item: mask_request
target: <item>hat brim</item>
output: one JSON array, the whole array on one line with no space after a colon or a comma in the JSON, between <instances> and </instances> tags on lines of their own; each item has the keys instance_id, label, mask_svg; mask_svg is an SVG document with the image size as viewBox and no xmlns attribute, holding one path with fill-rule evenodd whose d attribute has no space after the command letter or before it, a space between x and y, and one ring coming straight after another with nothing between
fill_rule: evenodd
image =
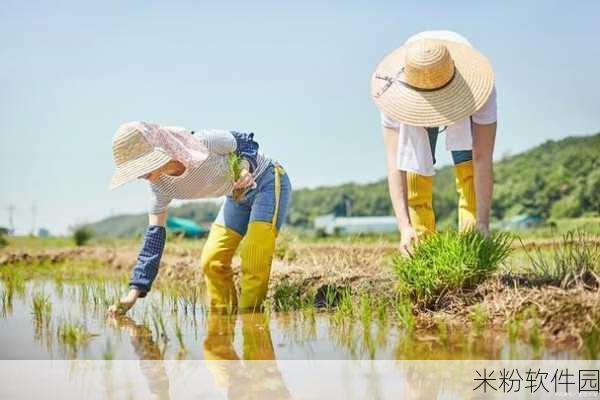
<instances>
[{"instance_id":1,"label":"hat brim","mask_svg":"<svg viewBox=\"0 0 600 400\"><path fill-rule=\"evenodd\" d=\"M111 180L109 188L112 190L126 183L141 177L146 174L164 165L172 159L169 156L161 150L155 149L150 153L138 158L126 162L118 166Z\"/></svg>"},{"instance_id":2,"label":"hat brim","mask_svg":"<svg viewBox=\"0 0 600 400\"><path fill-rule=\"evenodd\" d=\"M386 81L375 76L395 77L405 64L406 45L401 47L388 54L377 66L371 80L371 95L378 109L389 117L400 122L415 126L432 127L450 125L473 114L483 106L491 93L494 85L494 73L491 65L487 58L470 46L455 42L440 40L448 48L455 65L455 75L451 81L440 89L424 91L405 85L399 82L395 82L385 90Z\"/></svg>"}]
</instances>

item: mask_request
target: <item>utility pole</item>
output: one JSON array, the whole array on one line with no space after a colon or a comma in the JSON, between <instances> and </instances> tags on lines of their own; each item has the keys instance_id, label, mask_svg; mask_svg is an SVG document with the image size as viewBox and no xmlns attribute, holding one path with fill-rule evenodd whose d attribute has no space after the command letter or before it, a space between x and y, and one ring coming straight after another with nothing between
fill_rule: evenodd
<instances>
[{"instance_id":1,"label":"utility pole","mask_svg":"<svg viewBox=\"0 0 600 400\"><path fill-rule=\"evenodd\" d=\"M7 209L9 216L9 226L11 236L13 233L14 235L14 227L13 214L15 210L15 206L13 204L9 204L9 205L7 208Z\"/></svg>"}]
</instances>

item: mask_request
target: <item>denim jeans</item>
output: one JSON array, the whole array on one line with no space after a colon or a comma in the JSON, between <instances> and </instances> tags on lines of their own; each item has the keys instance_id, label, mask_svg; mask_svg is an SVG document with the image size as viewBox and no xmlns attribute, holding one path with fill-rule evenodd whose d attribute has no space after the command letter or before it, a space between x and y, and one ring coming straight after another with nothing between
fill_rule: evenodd
<instances>
[{"instance_id":1,"label":"denim jeans","mask_svg":"<svg viewBox=\"0 0 600 400\"><path fill-rule=\"evenodd\" d=\"M243 198L237 202L233 200L231 196L227 196L225 201L215 221L217 223L235 231L241 235L245 235L248 228L249 222L258 221L272 222L275 210L278 209L275 225L278 231L283 224L291 195L292 187L288 176L281 167L277 167L271 163L256 181L256 188L246 190ZM276 206L276 168L283 172L280 175L280 184L279 207Z\"/></svg>"},{"instance_id":2,"label":"denim jeans","mask_svg":"<svg viewBox=\"0 0 600 400\"><path fill-rule=\"evenodd\" d=\"M473 155L472 150L459 150L457 151L451 151L451 153L454 165L457 165L464 162L473 160ZM436 145L438 136L440 132L438 126L433 128L426 128L428 135L434 165L436 163L435 154Z\"/></svg>"}]
</instances>

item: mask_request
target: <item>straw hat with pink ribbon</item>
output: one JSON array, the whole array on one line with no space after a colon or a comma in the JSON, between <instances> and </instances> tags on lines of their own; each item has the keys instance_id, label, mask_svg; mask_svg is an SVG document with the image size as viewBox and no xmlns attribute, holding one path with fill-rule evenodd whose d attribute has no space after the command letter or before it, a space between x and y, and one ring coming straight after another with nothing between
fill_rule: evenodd
<instances>
[{"instance_id":1,"label":"straw hat with pink ribbon","mask_svg":"<svg viewBox=\"0 0 600 400\"><path fill-rule=\"evenodd\" d=\"M175 127L163 127L159 125L140 121L133 121L121 125L114 136L112 143L113 158L116 166L116 170L110 182L110 189L114 189L130 181L141 177L163 166L172 160L180 161L187 168L197 167L205 161L209 155L208 148L196 137L189 131L183 128Z\"/></svg>"}]
</instances>

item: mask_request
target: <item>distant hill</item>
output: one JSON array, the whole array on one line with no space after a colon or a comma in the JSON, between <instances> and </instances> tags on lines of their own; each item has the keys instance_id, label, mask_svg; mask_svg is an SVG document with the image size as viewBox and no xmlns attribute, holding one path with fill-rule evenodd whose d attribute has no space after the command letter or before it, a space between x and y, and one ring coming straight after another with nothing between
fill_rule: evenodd
<instances>
[{"instance_id":1,"label":"distant hill","mask_svg":"<svg viewBox=\"0 0 600 400\"><path fill-rule=\"evenodd\" d=\"M545 218L577 217L587 215L600 215L600 133L591 136L571 137L557 141L548 141L532 149L519 154L507 157L495 163L495 186L492 213L494 219L501 219L523 213L535 214ZM341 215L345 212L345 200L351 199L351 207L353 216L382 215L393 215L393 209L389 198L386 178L370 184L347 184L298 190L294 194L288 217L289 223L296 226L310 226L315 216L330 213ZM457 197L452 166L447 166L438 170L434 178L434 206L438 222L442 227L455 226L457 222Z\"/></svg>"},{"instance_id":2,"label":"distant hill","mask_svg":"<svg viewBox=\"0 0 600 400\"><path fill-rule=\"evenodd\" d=\"M571 137L557 141L548 141L534 148L519 154L503 158L495 163L495 180L494 201L492 210L493 218L500 219L524 213L534 214L546 218L559 218L600 215L600 133L591 136ZM347 184L295 190L287 219L288 223L297 227L311 227L315 216L331 213L343 216L347 204L351 203L352 215L359 216L375 215L393 215L385 178L376 182L367 184ZM455 188L453 166L446 166L438 170L434 178L434 205L437 219L441 227L455 226L457 217L457 196ZM90 225L99 235L125 237L141 233L147 223L147 215L124 215L112 217ZM215 219L219 206L210 202L197 202L170 209L170 215L189 218L201 223Z\"/></svg>"},{"instance_id":3,"label":"distant hill","mask_svg":"<svg viewBox=\"0 0 600 400\"><path fill-rule=\"evenodd\" d=\"M148 223L148 218L147 214L136 214L134 215L118 215L110 217L89 225L98 236L117 237L130 237L142 234ZM178 207L173 207L169 208L169 215L177 217L191 219L200 224L209 223L215 219L219 209L219 204L207 201L187 203Z\"/></svg>"}]
</instances>

